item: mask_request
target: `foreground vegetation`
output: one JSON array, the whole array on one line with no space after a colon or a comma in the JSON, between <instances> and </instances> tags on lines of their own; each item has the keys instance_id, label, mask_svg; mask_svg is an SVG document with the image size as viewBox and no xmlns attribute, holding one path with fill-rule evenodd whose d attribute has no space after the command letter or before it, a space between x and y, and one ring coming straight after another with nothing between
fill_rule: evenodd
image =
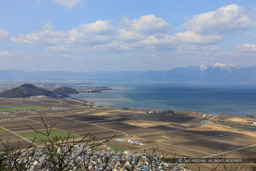
<instances>
[{"instance_id":1,"label":"foreground vegetation","mask_svg":"<svg viewBox=\"0 0 256 171\"><path fill-rule=\"evenodd\" d=\"M34 106L28 105L30 106L22 106L8 107L0 107L0 112L16 111L22 111L31 110L35 110L46 109L44 107L38 106Z\"/></svg>"},{"instance_id":2,"label":"foreground vegetation","mask_svg":"<svg viewBox=\"0 0 256 171\"><path fill-rule=\"evenodd\" d=\"M126 149L126 148L112 143L108 142L109 143L105 143L115 152L122 152L128 149Z\"/></svg>"},{"instance_id":3,"label":"foreground vegetation","mask_svg":"<svg viewBox=\"0 0 256 171\"><path fill-rule=\"evenodd\" d=\"M254 147L253 147L246 149L245 150L249 152L255 152L256 154L256 146Z\"/></svg>"},{"instance_id":4,"label":"foreground vegetation","mask_svg":"<svg viewBox=\"0 0 256 171\"><path fill-rule=\"evenodd\" d=\"M6 130L0 127L0 132L5 132Z\"/></svg>"},{"instance_id":5,"label":"foreground vegetation","mask_svg":"<svg viewBox=\"0 0 256 171\"><path fill-rule=\"evenodd\" d=\"M79 156L83 155L86 151L91 150L109 141L111 139L107 139L99 143L95 143L95 137L88 132L85 136L78 139L75 138L79 136L77 136L65 131L59 130L54 127L59 123L57 122L47 124L41 116L41 120L45 128L44 130L37 130L31 127L32 131L18 133L21 135L29 139L33 138L29 146L25 149L21 149L18 141L17 146L10 146L9 140L5 141L0 138L0 142L5 148L4 152L0 153L0 170L2 171L6 170L10 171L14 170L19 171L35 169L35 162L39 155L44 164L40 167L46 168L46 170L61 171L67 170L71 170L75 167L73 161L75 161ZM76 149L83 141L84 146L78 151ZM35 142L39 143L39 147ZM76 151L75 155L74 155L73 151Z\"/></svg>"},{"instance_id":6,"label":"foreground vegetation","mask_svg":"<svg viewBox=\"0 0 256 171\"><path fill-rule=\"evenodd\" d=\"M69 170L95 170L90 168L94 162L100 160L103 170L114 170L106 166L113 166L119 169L134 170L134 168L141 168L141 163L151 171L156 170L160 167L164 170L170 170L175 167L176 162L173 162L173 165L163 166L166 161L164 158L159 158L156 154L157 149L148 151L144 150L145 154L138 157L142 160L134 159L132 154L123 160L122 153L111 153L111 152L104 156L105 152L99 152L95 153L95 150L99 149L103 144L107 144L112 149L116 152L127 150L109 141L114 137L99 142L95 142L95 136L91 135L89 131L84 137L77 138L78 136L74 135L69 132L56 129L57 122L46 123L41 116L41 120L45 128L44 130L37 130L30 126L31 131L21 132L17 133L26 138L31 140L31 144L25 149L21 149L18 142L16 147L11 147L7 139L7 141L0 138L0 142L5 148L4 152L0 154L0 171L9 170L15 170L19 171L24 170L42 170L42 168L46 170L60 171ZM224 163L220 163L222 164L212 168L212 171L220 171L225 170L227 171L242 170L246 168L241 165L227 165ZM251 170L251 166L247 164L246 169ZM128 167L124 166L127 162L130 163ZM183 164L178 163L178 167ZM168 159L169 162L174 160ZM43 164L39 166L39 162ZM117 158L120 161L115 161ZM114 159L114 166L112 164ZM130 161L131 157L133 161ZM115 164L119 162L119 165Z\"/></svg>"}]
</instances>

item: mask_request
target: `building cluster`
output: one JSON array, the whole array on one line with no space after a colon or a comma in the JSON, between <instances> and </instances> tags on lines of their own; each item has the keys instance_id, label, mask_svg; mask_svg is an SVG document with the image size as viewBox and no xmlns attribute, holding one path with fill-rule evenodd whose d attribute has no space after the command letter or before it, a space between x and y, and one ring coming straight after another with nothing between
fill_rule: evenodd
<instances>
[{"instance_id":1,"label":"building cluster","mask_svg":"<svg viewBox=\"0 0 256 171\"><path fill-rule=\"evenodd\" d=\"M130 139L128 139L127 142L133 144L144 145L144 143L142 143L136 140Z\"/></svg>"},{"instance_id":2,"label":"building cluster","mask_svg":"<svg viewBox=\"0 0 256 171\"><path fill-rule=\"evenodd\" d=\"M78 170L101 171L164 171L169 170L172 171L185 171L189 170L187 167L180 163L173 164L170 162L165 162L160 159L156 154L151 155L145 154L141 154L134 152L129 152L129 151L114 153L111 151L104 151L106 150L98 151L85 150L81 145L71 151L63 150L58 149L54 157L61 156L66 153L68 154L63 158L62 164L60 165L61 162L55 159L56 163L55 167L59 168L63 167L66 170L73 171ZM36 170L47 171L55 170L54 167L54 162L50 162L52 156L48 154L47 155L41 150L34 151L23 152L17 161L18 165L22 166L25 170L32 171ZM9 162L11 163L6 163L11 166L14 162Z\"/></svg>"}]
</instances>

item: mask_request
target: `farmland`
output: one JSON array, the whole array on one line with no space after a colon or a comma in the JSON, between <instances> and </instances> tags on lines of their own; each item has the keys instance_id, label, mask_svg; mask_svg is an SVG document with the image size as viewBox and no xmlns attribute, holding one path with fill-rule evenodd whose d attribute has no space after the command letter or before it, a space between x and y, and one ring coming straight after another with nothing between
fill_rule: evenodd
<instances>
[{"instance_id":1,"label":"farmland","mask_svg":"<svg viewBox=\"0 0 256 171\"><path fill-rule=\"evenodd\" d=\"M5 132L6 130L0 127L0 132Z\"/></svg>"},{"instance_id":2,"label":"farmland","mask_svg":"<svg viewBox=\"0 0 256 171\"><path fill-rule=\"evenodd\" d=\"M37 130L43 130L44 126L42 123L42 116L46 124L51 124L58 122L54 127L52 135L60 135L65 136L69 130L76 138L85 136L89 134L95 136L95 142L101 142L107 139L111 139L108 145L115 151L120 151L129 150L144 153L144 150L151 151L152 147L156 147L159 154L163 152L169 157L183 157L183 156L200 158L207 157L224 157L240 158L255 157L256 136L255 132L232 129L226 126L222 126L210 121L205 124L201 124L204 119L198 115L192 115L181 113L160 113L148 114L146 110L140 110L134 109L124 110L116 108L90 108L82 102L67 100L59 100L45 99L40 103L44 110L35 110L35 114L23 113L12 113L8 115L1 115L0 120L0 125L4 130L0 128L0 138L4 140L9 140L12 145L16 145L18 140L23 147L27 147L36 133L29 128L32 127ZM53 106L65 107L65 109L53 111L49 109ZM37 100L30 99L33 105L38 105ZM140 142L141 144L128 142L128 140ZM29 104L29 100L27 99L21 103ZM3 150L5 148L0 144L0 149ZM39 139L45 137L41 137L35 142L39 142ZM189 165L193 168L193 164Z\"/></svg>"},{"instance_id":3,"label":"farmland","mask_svg":"<svg viewBox=\"0 0 256 171\"><path fill-rule=\"evenodd\" d=\"M18 132L17 134L31 141L35 138L34 142L39 143L43 142L48 139L45 134L47 133L46 130L39 130L40 133L36 132L37 131L32 131ZM55 136L64 138L67 137L74 138L78 138L81 137L76 135L70 134L69 135L67 131L63 131L58 129L51 129L50 137L57 137Z\"/></svg>"},{"instance_id":4,"label":"farmland","mask_svg":"<svg viewBox=\"0 0 256 171\"><path fill-rule=\"evenodd\" d=\"M16 111L23 111L32 110L45 109L43 107L37 106L19 106L11 107L7 106L7 107L0 106L0 112Z\"/></svg>"}]
</instances>

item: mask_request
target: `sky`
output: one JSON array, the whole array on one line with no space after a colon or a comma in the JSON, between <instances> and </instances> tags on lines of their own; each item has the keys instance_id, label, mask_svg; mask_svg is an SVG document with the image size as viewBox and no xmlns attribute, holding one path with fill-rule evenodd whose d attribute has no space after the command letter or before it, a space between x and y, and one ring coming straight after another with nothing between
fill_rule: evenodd
<instances>
[{"instance_id":1,"label":"sky","mask_svg":"<svg viewBox=\"0 0 256 171\"><path fill-rule=\"evenodd\" d=\"M256 65L256 0L216 0L212 1L198 0L181 0L177 1L167 0L21 0L0 1L0 70L48 71L64 71L81 72L104 71L134 71L157 70L168 70L178 67L207 65L218 63L243 67Z\"/></svg>"}]
</instances>

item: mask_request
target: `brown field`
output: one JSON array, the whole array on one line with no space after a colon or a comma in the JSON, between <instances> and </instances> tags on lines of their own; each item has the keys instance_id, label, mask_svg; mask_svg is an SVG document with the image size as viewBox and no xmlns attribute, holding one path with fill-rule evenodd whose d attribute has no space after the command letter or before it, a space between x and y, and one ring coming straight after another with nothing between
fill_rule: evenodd
<instances>
[{"instance_id":1,"label":"brown field","mask_svg":"<svg viewBox=\"0 0 256 171\"><path fill-rule=\"evenodd\" d=\"M234 117L227 119L233 122L244 123L248 123L248 124L252 122L247 118L239 118Z\"/></svg>"},{"instance_id":2,"label":"brown field","mask_svg":"<svg viewBox=\"0 0 256 171\"><path fill-rule=\"evenodd\" d=\"M111 140L111 144L121 147L128 150L144 153L144 149L150 151L153 147L157 147L159 154L164 152L170 157L180 157L184 156L193 157L205 157L213 155L216 157L255 157L255 153L242 148L256 144L256 133L247 131L232 129L226 126L217 125L211 122L203 126L201 122L202 118L189 115L176 113L172 114L147 114L145 110L125 110L112 108L102 109L91 109L81 104L64 100L60 100L44 99L40 104L48 109L42 111L34 111L33 115L28 112L22 113L12 113L8 115L0 115L0 126L8 130L0 133L1 139L5 140L9 139L11 145L15 145L19 140L24 148L30 143L23 138L18 136L16 133L30 130L29 125L36 129L44 129L39 113L43 117L45 122L48 124L59 122L55 127L62 130L69 131L80 136L85 136L88 132L96 137L96 141L100 142L111 137L116 136ZM20 99L14 99L13 103L8 99L4 101L1 100L0 105L14 105L20 103L31 105L40 105L38 99L25 99L24 101ZM69 108L61 111L54 111L48 110L52 106L62 106ZM143 143L145 145L131 144L126 141L132 139ZM116 138L126 140L123 142L114 141ZM210 166L202 164L202 167L210 169ZM238 121L238 118L235 118L231 121ZM0 145L0 150L3 150L3 145ZM189 164L193 167L196 167L195 164Z\"/></svg>"},{"instance_id":3,"label":"brown field","mask_svg":"<svg viewBox=\"0 0 256 171\"><path fill-rule=\"evenodd\" d=\"M241 134L244 134L249 136L256 137L256 133L253 131L247 131L232 129L227 128L229 127L223 126L222 126L214 124L210 124L206 127L213 130L215 130L224 131L233 132Z\"/></svg>"},{"instance_id":4,"label":"brown field","mask_svg":"<svg viewBox=\"0 0 256 171\"><path fill-rule=\"evenodd\" d=\"M0 139L4 140L3 141L3 143L7 143L7 141L11 148L12 147L18 147L18 143L20 148L25 148L29 146L30 144L29 142L18 136L11 132L7 131L4 132L0 132ZM3 144L1 142L0 144L0 151L4 149L5 148Z\"/></svg>"},{"instance_id":5,"label":"brown field","mask_svg":"<svg viewBox=\"0 0 256 171\"><path fill-rule=\"evenodd\" d=\"M155 121L139 120L129 120L127 121L121 122L129 125L137 126L138 127L147 128L151 127L156 126L168 125L169 123L164 122L160 121Z\"/></svg>"},{"instance_id":6,"label":"brown field","mask_svg":"<svg viewBox=\"0 0 256 171\"><path fill-rule=\"evenodd\" d=\"M42 124L38 124L37 122L33 122L32 120L26 119L19 119L15 120L11 120L7 122L0 122L1 126L11 131L16 132L31 130L29 127L30 126L31 126L36 129L42 129L44 128Z\"/></svg>"}]
</instances>

